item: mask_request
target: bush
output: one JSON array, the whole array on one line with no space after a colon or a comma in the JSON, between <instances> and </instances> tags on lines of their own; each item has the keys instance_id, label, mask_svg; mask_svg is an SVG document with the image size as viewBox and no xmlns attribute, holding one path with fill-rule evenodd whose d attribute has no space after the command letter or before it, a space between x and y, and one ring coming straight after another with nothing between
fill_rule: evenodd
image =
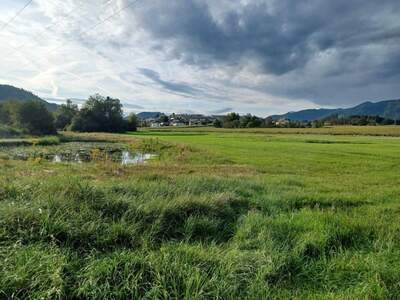
<instances>
[{"instance_id":1,"label":"bush","mask_svg":"<svg viewBox=\"0 0 400 300\"><path fill-rule=\"evenodd\" d=\"M22 130L6 125L1 125L0 123L0 138L5 138L18 137L23 135Z\"/></svg>"},{"instance_id":2,"label":"bush","mask_svg":"<svg viewBox=\"0 0 400 300\"><path fill-rule=\"evenodd\" d=\"M47 137L44 137L39 139L36 143L38 145L45 146L56 145L60 144L60 138L56 136L51 136Z\"/></svg>"}]
</instances>

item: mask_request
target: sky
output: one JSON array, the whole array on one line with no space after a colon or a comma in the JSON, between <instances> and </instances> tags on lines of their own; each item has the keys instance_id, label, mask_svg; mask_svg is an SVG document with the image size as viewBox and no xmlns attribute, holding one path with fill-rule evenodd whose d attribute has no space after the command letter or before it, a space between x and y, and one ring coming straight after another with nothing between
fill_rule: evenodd
<instances>
[{"instance_id":1,"label":"sky","mask_svg":"<svg viewBox=\"0 0 400 300\"><path fill-rule=\"evenodd\" d=\"M189 0L33 0L17 17L12 19L29 0L0 0L0 84L9 84L29 90L42 97L57 102L70 98L80 103L90 95L98 93L120 99L127 111L151 111L223 114L229 112L250 113L262 116L309 108L332 107L349 107L362 102L400 98L400 0L392 0Z\"/></svg>"}]
</instances>

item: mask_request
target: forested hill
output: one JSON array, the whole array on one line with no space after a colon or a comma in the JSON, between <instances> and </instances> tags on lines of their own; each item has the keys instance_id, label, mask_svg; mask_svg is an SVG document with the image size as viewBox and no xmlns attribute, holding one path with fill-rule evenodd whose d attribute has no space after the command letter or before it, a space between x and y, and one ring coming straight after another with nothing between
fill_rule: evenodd
<instances>
[{"instance_id":1,"label":"forested hill","mask_svg":"<svg viewBox=\"0 0 400 300\"><path fill-rule=\"evenodd\" d=\"M23 102L32 100L44 103L46 105L47 109L51 111L55 111L57 109L57 105L46 101L35 95L31 92L27 91L23 89L17 88L13 86L7 85L1 85L0 83L0 103L3 102L11 100L17 101L21 101Z\"/></svg>"},{"instance_id":2,"label":"forested hill","mask_svg":"<svg viewBox=\"0 0 400 300\"><path fill-rule=\"evenodd\" d=\"M373 116L379 116L395 120L400 120L400 99L398 100L388 100L377 102L365 102L354 107L343 109L344 108L332 109L311 109L303 110L295 112L291 112L281 115L276 115L270 116L274 119L284 118L292 120L301 121L311 121L325 118L330 116L334 114L341 116L364 115Z\"/></svg>"},{"instance_id":3,"label":"forested hill","mask_svg":"<svg viewBox=\"0 0 400 300\"><path fill-rule=\"evenodd\" d=\"M158 118L163 114L160 112L141 112L137 114L137 117L140 119L157 118Z\"/></svg>"}]
</instances>

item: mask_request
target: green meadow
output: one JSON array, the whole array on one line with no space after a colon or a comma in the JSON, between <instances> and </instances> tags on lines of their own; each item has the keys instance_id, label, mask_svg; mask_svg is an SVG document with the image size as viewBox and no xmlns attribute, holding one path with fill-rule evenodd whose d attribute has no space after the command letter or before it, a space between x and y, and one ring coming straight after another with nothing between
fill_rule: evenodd
<instances>
[{"instance_id":1,"label":"green meadow","mask_svg":"<svg viewBox=\"0 0 400 300\"><path fill-rule=\"evenodd\" d=\"M0 140L0 299L308 299L399 299L400 293L400 127L339 127L315 129L253 129L234 130L199 128L144 130L123 135L111 134L63 134L56 138ZM97 149L103 142L134 151L156 155L147 162L136 165L123 165ZM54 162L49 158L55 151L87 148L90 142L93 148L89 151L90 161L82 163Z\"/></svg>"}]
</instances>

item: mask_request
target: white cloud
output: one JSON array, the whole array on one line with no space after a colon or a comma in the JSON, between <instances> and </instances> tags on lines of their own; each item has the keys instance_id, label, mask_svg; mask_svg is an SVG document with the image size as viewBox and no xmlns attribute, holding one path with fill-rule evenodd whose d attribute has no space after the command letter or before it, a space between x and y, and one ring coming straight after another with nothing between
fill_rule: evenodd
<instances>
[{"instance_id":1,"label":"white cloud","mask_svg":"<svg viewBox=\"0 0 400 300\"><path fill-rule=\"evenodd\" d=\"M1 70L0 81L34 91L43 97L64 98L85 98L94 92L119 98L139 111L138 104L145 110L188 111L209 112L229 108L242 113L249 112L264 115L306 108L319 107L318 103L335 104L315 101L321 94L324 88L331 93L340 86L346 86L347 76L342 76L330 81L318 81L319 77L334 76L337 69L341 72L347 67L342 61L341 53L334 49L323 51L305 64L304 68L278 76L264 72L256 56L238 57L238 64L224 63L223 59L216 64L183 57L184 53L178 53L173 39L159 39L146 29L140 16L143 11L149 12L162 2L140 0L130 8L117 13L134 0L69 0L59 1L35 0L0 36L0 66ZM256 1L205 1L216 24L230 12L234 11L239 15ZM3 21L8 20L25 2L6 0L0 3ZM363 94L353 86L355 80L350 80L347 89L351 99ZM162 23L167 16L159 14L147 21ZM274 13L276 1L266 1L269 13ZM359 64L365 64L370 55L366 47L364 58L361 54ZM146 76L140 70L151 70L146 74L157 74L158 78ZM180 88L187 91L196 91L190 94L179 92ZM97 24L111 16L109 20L93 28ZM196 23L190 32L196 35ZM377 59L374 66L379 66L383 63ZM246 18L237 22L245 26ZM336 86L328 86L329 82L336 82ZM383 91L383 84L375 90ZM313 88L317 91L313 97Z\"/></svg>"}]
</instances>

